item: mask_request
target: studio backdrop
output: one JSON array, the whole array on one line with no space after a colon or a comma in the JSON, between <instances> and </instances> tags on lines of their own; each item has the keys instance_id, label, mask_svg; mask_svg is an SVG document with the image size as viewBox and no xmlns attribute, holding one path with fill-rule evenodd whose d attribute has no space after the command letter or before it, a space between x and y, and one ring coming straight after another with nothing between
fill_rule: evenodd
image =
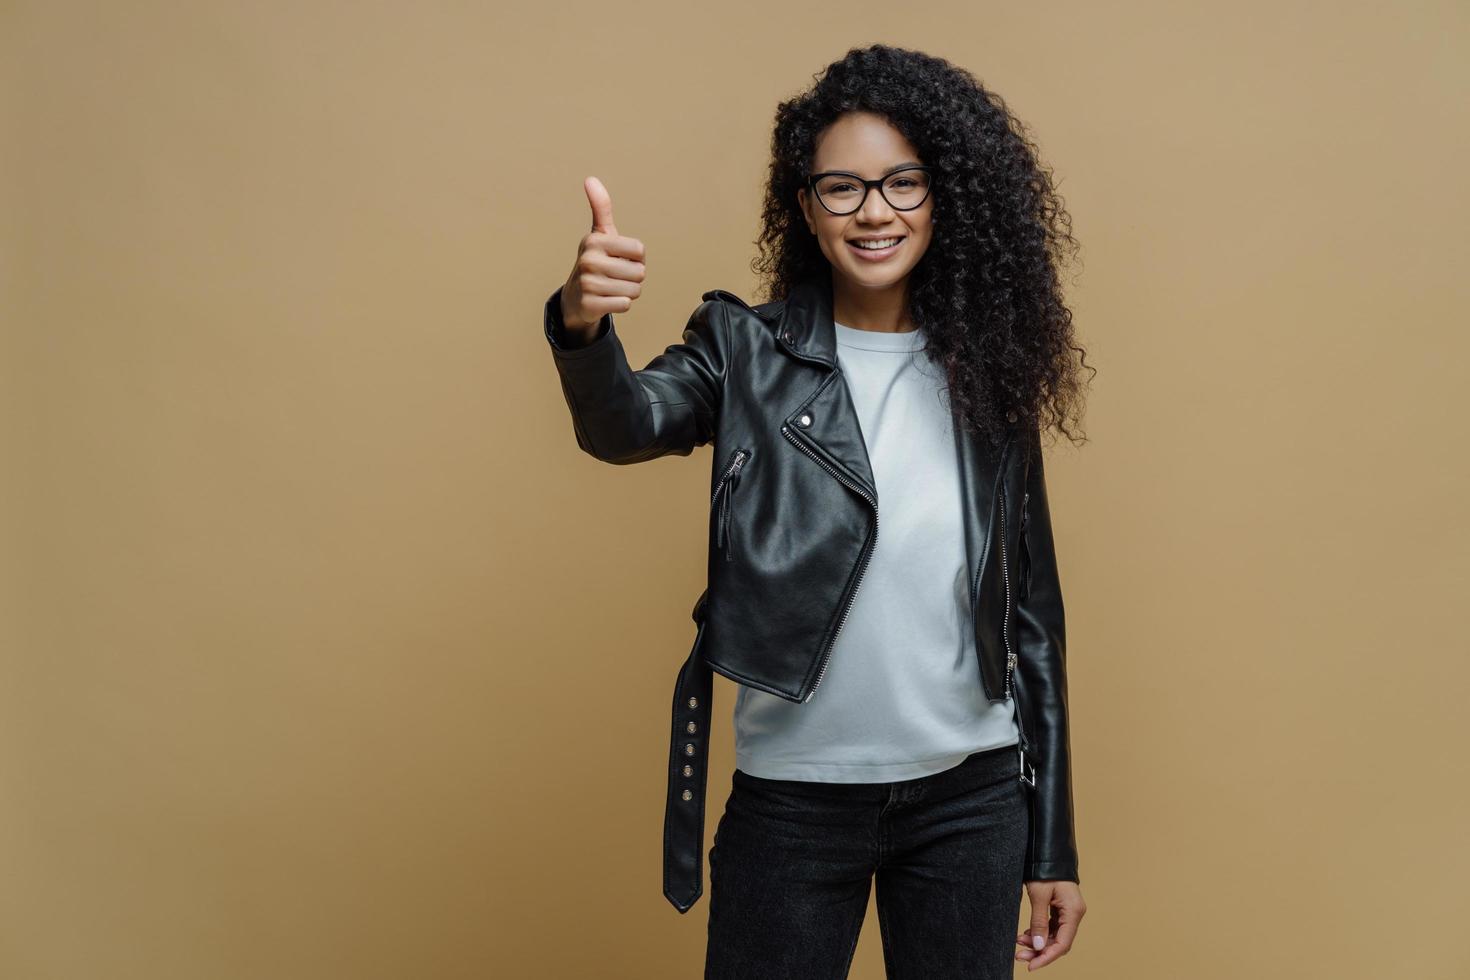
<instances>
[{"instance_id":1,"label":"studio backdrop","mask_svg":"<svg viewBox=\"0 0 1470 980\"><path fill-rule=\"evenodd\" d=\"M1083 446L1049 443L1047 476L1066 610L1077 837L1089 913L1074 951L1046 968L1054 978L1466 977L1470 961L1458 924L1470 854L1466 838L1470 466L1465 455L1470 14L1462 3L795 4L145 3L0 4L0 471L0 976L17 980L448 980L452 978L688 978L700 970L708 905L677 915L659 883L670 685L689 648L707 555L709 452L613 467L580 452L542 330L542 302L567 276L590 217L581 182L595 174L612 194L620 231L646 243L648 280L618 331L636 367L672 343L708 289L762 302L751 267L774 108L850 47L881 40L941 55L975 73L1029 125L1083 246L1064 287L1093 366ZM730 785L732 681L715 678L707 835ZM869 914L851 976L882 977L881 941Z\"/></svg>"}]
</instances>

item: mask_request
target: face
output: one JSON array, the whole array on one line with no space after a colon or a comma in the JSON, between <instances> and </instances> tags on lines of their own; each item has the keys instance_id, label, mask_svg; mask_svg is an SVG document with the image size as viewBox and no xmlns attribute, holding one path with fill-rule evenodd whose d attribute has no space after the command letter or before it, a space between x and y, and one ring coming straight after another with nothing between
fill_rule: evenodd
<instances>
[{"instance_id":1,"label":"face","mask_svg":"<svg viewBox=\"0 0 1470 980\"><path fill-rule=\"evenodd\" d=\"M934 195L932 188L922 204L913 210L898 210L891 206L877 188L870 190L857 212L834 216L806 187L797 191L807 224L833 268L834 281L839 289L884 290L900 287L929 246L932 236ZM820 135L812 163L812 173L836 170L849 172L867 179L879 179L904 167L924 163L908 140L882 116L856 111L843 114ZM895 246L876 251L862 250L856 239L900 238ZM853 186L838 189L852 193ZM890 193L902 193L901 186Z\"/></svg>"}]
</instances>

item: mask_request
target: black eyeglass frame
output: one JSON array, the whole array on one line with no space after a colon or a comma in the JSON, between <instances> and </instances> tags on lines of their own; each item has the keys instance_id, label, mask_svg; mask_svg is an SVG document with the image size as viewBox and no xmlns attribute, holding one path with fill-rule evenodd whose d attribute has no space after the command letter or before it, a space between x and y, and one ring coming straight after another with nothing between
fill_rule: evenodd
<instances>
[{"instance_id":1,"label":"black eyeglass frame","mask_svg":"<svg viewBox=\"0 0 1470 980\"><path fill-rule=\"evenodd\" d=\"M868 180L855 173L844 171L826 171L808 175L806 183L808 189L828 213L839 216L846 216L857 212L865 205L868 194L872 189L876 188L886 203L896 211L912 211L923 205L928 199L934 188L933 171L928 165L902 167L891 172L878 179ZM831 176L844 176L863 186L863 193L856 207L849 211L835 211L827 205L816 188L816 183L819 179ZM925 196L917 203L908 207L898 207L889 200L883 190L883 185L894 176L912 171L921 171L929 177L929 183L925 191Z\"/></svg>"}]
</instances>

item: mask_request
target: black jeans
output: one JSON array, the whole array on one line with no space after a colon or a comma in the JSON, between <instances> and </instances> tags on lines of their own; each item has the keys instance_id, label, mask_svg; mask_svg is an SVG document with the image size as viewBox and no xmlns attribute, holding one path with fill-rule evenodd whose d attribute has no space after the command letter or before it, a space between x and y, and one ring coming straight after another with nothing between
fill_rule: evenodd
<instances>
[{"instance_id":1,"label":"black jeans","mask_svg":"<svg viewBox=\"0 0 1470 980\"><path fill-rule=\"evenodd\" d=\"M710 890L705 980L842 980L847 977L868 904L870 883L876 874L876 902L888 980L1012 978L1029 820L1029 791L1021 782L1015 744L972 753L960 765L925 777L882 783L835 783L757 778L738 769L710 851Z\"/></svg>"}]
</instances>

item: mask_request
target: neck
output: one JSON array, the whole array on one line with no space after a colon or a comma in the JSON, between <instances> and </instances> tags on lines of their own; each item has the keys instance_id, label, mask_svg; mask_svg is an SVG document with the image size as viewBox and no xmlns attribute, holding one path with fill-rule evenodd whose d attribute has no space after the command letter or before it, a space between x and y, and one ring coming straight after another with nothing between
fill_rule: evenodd
<instances>
[{"instance_id":1,"label":"neck","mask_svg":"<svg viewBox=\"0 0 1470 980\"><path fill-rule=\"evenodd\" d=\"M907 277L895 284L883 287L869 287L838 276L833 276L833 319L849 327L878 332L906 332L916 328L908 312Z\"/></svg>"}]
</instances>

